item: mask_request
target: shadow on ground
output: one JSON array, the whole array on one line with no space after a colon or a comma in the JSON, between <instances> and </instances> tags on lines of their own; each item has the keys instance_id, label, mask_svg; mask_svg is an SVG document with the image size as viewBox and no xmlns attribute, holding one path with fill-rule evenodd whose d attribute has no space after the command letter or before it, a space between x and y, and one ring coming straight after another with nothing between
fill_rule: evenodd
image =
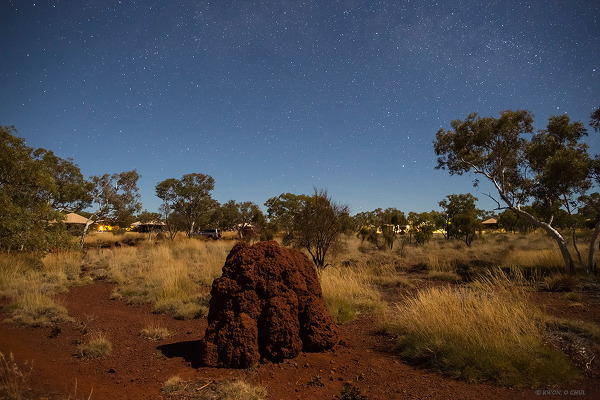
<instances>
[{"instance_id":1,"label":"shadow on ground","mask_svg":"<svg viewBox=\"0 0 600 400\"><path fill-rule=\"evenodd\" d=\"M201 363L201 353L200 340L195 340L193 341L184 341L158 346L157 350L161 351L166 358L172 358L179 357L183 358L186 362L190 363L191 367L196 368L203 366Z\"/></svg>"}]
</instances>

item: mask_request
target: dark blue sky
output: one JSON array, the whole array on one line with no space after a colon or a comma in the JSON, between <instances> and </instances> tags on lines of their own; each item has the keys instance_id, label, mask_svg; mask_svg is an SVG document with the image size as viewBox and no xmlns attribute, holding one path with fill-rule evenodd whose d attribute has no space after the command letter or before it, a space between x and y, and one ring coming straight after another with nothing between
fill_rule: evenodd
<instances>
[{"instance_id":1,"label":"dark blue sky","mask_svg":"<svg viewBox=\"0 0 600 400\"><path fill-rule=\"evenodd\" d=\"M451 119L463 119L471 112L498 117L500 110L524 108L533 111L538 129L545 127L549 116L564 113L587 124L591 112L600 105L600 2L596 0L474 1L168 1L57 1L0 1L0 125L14 125L30 146L50 149L62 158L72 157L86 176L135 169L143 176L139 183L144 208L156 212L160 200L154 196L155 183L196 171L215 177L214 199L220 200L253 201L262 206L266 199L284 192L311 193L314 187L328 189L334 200L349 204L353 213L392 206L407 211L430 211L448 194L471 192L480 199L480 207L490 210L495 205L481 193L491 190L486 184L474 190L469 176L453 177L437 169L432 143L438 128L449 129ZM600 135L590 132L591 153L600 153Z\"/></svg>"}]
</instances>

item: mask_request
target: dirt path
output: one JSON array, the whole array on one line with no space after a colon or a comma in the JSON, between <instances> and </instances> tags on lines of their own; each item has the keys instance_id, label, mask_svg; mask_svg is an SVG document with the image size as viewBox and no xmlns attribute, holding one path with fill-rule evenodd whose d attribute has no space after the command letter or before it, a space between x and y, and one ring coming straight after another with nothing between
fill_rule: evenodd
<instances>
[{"instance_id":1,"label":"dirt path","mask_svg":"<svg viewBox=\"0 0 600 400\"><path fill-rule=\"evenodd\" d=\"M236 370L201 367L197 361L197 342L202 338L207 325L205 319L190 321L178 321L168 316L152 314L150 305L128 305L122 300L109 300L114 286L104 282L71 288L68 293L57 296L77 322L73 324L62 324L58 336L52 328L24 328L5 323L0 324L0 350L5 354L13 353L19 365L33 361L33 369L29 378L30 387L34 388L32 398L59 399L86 399L91 391L93 399L162 399L160 388L169 377L178 375L185 379L218 380L241 377L265 385L271 399L329 399L339 397L342 386L347 381L355 385L370 399L517 399L540 398L533 389L517 390L454 381L407 365L389 351L393 344L390 339L375 332L375 321L365 316L340 328L343 342L333 351L319 354L303 353L296 359L279 364L262 364L250 370ZM83 340L85 331L100 331L106 333L114 345L112 353L104 359L86 360L76 357L77 342ZM150 323L160 323L172 332L173 336L161 342L153 342L139 337L140 330ZM585 390L585 396L572 396L580 398L600 398L600 384L593 378L585 378L581 381L556 390Z\"/></svg>"}]
</instances>

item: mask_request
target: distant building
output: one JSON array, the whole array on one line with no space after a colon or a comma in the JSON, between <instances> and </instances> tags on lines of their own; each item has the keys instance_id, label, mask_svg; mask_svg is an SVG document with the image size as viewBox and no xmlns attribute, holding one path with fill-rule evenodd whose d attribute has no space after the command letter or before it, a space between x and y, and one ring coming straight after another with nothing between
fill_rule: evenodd
<instances>
[{"instance_id":1,"label":"distant building","mask_svg":"<svg viewBox=\"0 0 600 400\"><path fill-rule=\"evenodd\" d=\"M131 230L138 232L148 232L152 231L161 230L161 232L166 225L164 222L154 221L145 222L143 223L139 221L135 222L131 225Z\"/></svg>"},{"instance_id":2,"label":"distant building","mask_svg":"<svg viewBox=\"0 0 600 400\"><path fill-rule=\"evenodd\" d=\"M493 218L491 218L487 220L482 222L482 224L484 227L484 229L494 230L499 228L498 224L497 219Z\"/></svg>"},{"instance_id":3,"label":"distant building","mask_svg":"<svg viewBox=\"0 0 600 400\"><path fill-rule=\"evenodd\" d=\"M65 215L65 218L63 222L66 224L81 224L85 225L87 223L88 219L89 218L87 218L75 213L70 213Z\"/></svg>"}]
</instances>

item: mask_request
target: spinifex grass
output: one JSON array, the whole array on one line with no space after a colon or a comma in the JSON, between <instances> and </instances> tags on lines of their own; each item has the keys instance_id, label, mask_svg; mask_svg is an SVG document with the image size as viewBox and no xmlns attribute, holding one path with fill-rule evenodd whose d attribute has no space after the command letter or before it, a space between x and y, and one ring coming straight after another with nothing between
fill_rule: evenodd
<instances>
[{"instance_id":1,"label":"spinifex grass","mask_svg":"<svg viewBox=\"0 0 600 400\"><path fill-rule=\"evenodd\" d=\"M168 328L157 323L149 323L139 333L141 337L150 340L156 341L165 339L171 336L171 333Z\"/></svg>"},{"instance_id":2,"label":"spinifex grass","mask_svg":"<svg viewBox=\"0 0 600 400\"><path fill-rule=\"evenodd\" d=\"M440 372L448 376L469 381L485 381L497 384L519 387L556 384L573 379L578 373L561 352L544 344L545 316L527 300L527 289L520 283L512 283L498 272L496 276L468 287L445 287L420 290L413 298L406 298L386 319L383 324L384 331L397 337L398 348L402 356L415 363Z\"/></svg>"},{"instance_id":3,"label":"spinifex grass","mask_svg":"<svg viewBox=\"0 0 600 400\"><path fill-rule=\"evenodd\" d=\"M323 295L326 304L329 311L336 320L340 323L346 323L355 319L358 314L363 313L371 313L381 311L385 308L385 302L383 301L379 292L374 286L371 278L368 273L357 268L340 268L328 267L320 273L320 278Z\"/></svg>"},{"instance_id":4,"label":"spinifex grass","mask_svg":"<svg viewBox=\"0 0 600 400\"><path fill-rule=\"evenodd\" d=\"M30 365L28 370L24 371L19 367L15 361L12 352L6 358L2 352L0 352L0 398L5 399L12 399L16 400L25 399L25 393L28 389L27 381L32 369Z\"/></svg>"},{"instance_id":5,"label":"spinifex grass","mask_svg":"<svg viewBox=\"0 0 600 400\"><path fill-rule=\"evenodd\" d=\"M173 376L164 383L161 391L170 398L177 399L217 400L264 400L267 396L267 391L263 386L253 384L241 379L231 380L226 380L218 382L201 380L197 381L186 381L178 376Z\"/></svg>"},{"instance_id":6,"label":"spinifex grass","mask_svg":"<svg viewBox=\"0 0 600 400\"><path fill-rule=\"evenodd\" d=\"M47 326L73 320L69 316L65 307L57 303L49 296L41 292L35 287L15 297L12 303L5 307L4 311L8 316L7 321L11 321L19 324L33 326L37 327L42 326Z\"/></svg>"},{"instance_id":7,"label":"spinifex grass","mask_svg":"<svg viewBox=\"0 0 600 400\"><path fill-rule=\"evenodd\" d=\"M90 359L100 358L108 355L112 350L112 344L110 340L107 335L101 332L95 332L90 334L86 341L78 346L78 353L80 357Z\"/></svg>"},{"instance_id":8,"label":"spinifex grass","mask_svg":"<svg viewBox=\"0 0 600 400\"><path fill-rule=\"evenodd\" d=\"M133 303L154 303L154 312L170 314L179 319L190 319L207 315L207 289L215 278L219 277L227 255L234 242L207 242L191 239L183 239L172 242L166 241L160 244L151 244L130 248L113 249L103 252L89 252L90 261L107 270L110 278L119 285L112 296L116 298L122 297Z\"/></svg>"}]
</instances>

